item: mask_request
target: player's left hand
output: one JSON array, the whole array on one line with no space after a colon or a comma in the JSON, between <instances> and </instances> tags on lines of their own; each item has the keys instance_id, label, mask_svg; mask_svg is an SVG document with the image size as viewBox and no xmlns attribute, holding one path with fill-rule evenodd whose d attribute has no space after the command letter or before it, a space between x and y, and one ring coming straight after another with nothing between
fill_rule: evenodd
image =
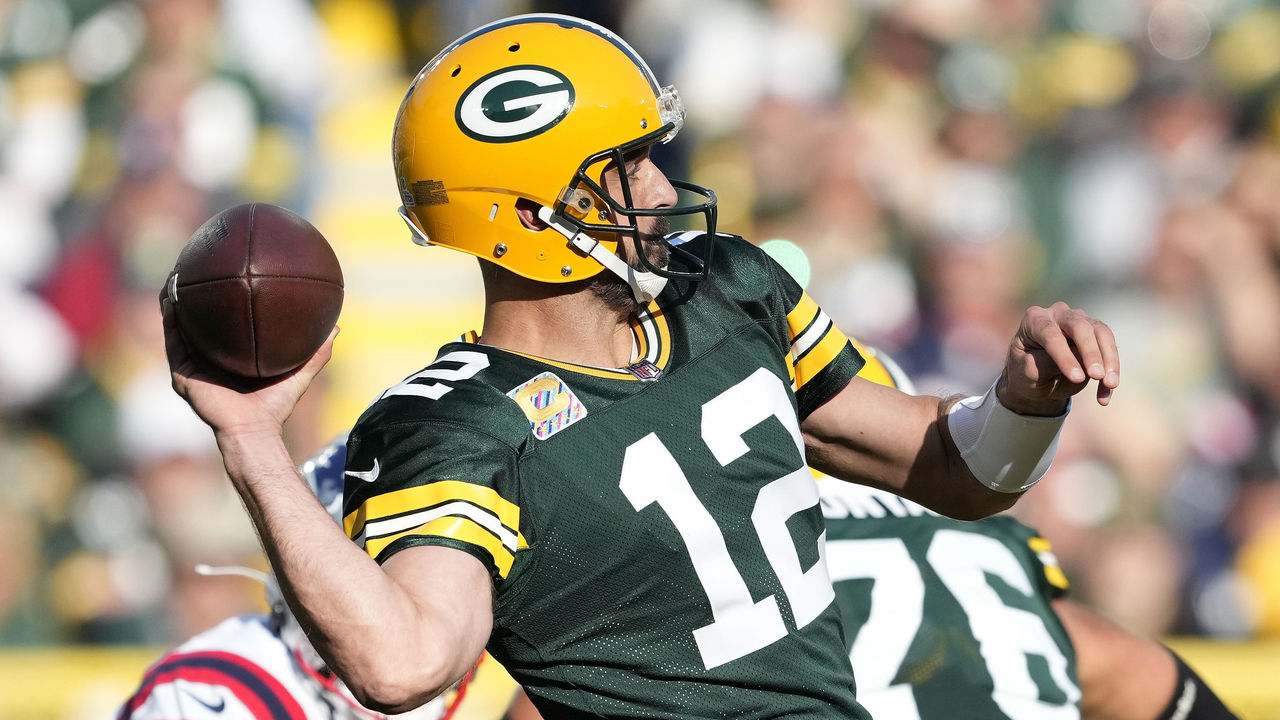
<instances>
[{"instance_id":1,"label":"player's left hand","mask_svg":"<svg viewBox=\"0 0 1280 720\"><path fill-rule=\"evenodd\" d=\"M1009 409L1022 414L1048 416L1061 414L1065 410L1068 399L1085 388L1091 379L1097 381L1097 403L1108 406L1119 383L1119 355L1113 332L1106 324L1063 302L1058 302L1048 307L1031 307L1024 313L1018 331L1010 343L1004 370L995 388L999 399Z\"/></svg>"}]
</instances>

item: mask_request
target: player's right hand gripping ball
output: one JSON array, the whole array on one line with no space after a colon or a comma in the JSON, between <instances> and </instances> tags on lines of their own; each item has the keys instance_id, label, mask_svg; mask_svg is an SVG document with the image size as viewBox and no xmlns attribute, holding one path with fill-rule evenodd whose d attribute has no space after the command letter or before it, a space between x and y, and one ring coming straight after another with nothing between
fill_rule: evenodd
<instances>
[{"instance_id":1,"label":"player's right hand gripping ball","mask_svg":"<svg viewBox=\"0 0 1280 720\"><path fill-rule=\"evenodd\" d=\"M301 366L319 349L338 320L344 294L343 275L335 253L321 233L307 221L289 210L263 202L236 206L216 214L196 231L179 255L166 291L173 305L180 330L191 351L205 361L229 373L251 379L268 378L287 373Z\"/></svg>"}]
</instances>

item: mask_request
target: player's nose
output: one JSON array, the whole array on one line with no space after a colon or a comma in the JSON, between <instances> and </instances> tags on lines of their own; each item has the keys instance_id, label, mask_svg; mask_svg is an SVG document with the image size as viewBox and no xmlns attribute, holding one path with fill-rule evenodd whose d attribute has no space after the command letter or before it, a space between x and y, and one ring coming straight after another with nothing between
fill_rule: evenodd
<instances>
[{"instance_id":1,"label":"player's nose","mask_svg":"<svg viewBox=\"0 0 1280 720\"><path fill-rule=\"evenodd\" d=\"M647 208L662 208L674 206L679 198L677 192L665 174L652 160L646 159L642 167L640 177L640 196L641 206Z\"/></svg>"}]
</instances>

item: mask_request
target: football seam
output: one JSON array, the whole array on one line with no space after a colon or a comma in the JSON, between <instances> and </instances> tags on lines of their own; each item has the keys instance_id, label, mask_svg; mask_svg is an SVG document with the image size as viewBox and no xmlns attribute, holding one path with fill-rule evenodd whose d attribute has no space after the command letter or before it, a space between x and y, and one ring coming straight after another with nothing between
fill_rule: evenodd
<instances>
[{"instance_id":1,"label":"football seam","mask_svg":"<svg viewBox=\"0 0 1280 720\"><path fill-rule=\"evenodd\" d=\"M204 285L221 282L262 279L283 279L328 284L338 288L344 288L344 285L326 279L286 275L271 275L247 274L242 277L225 277L208 279L177 285L178 289L194 288Z\"/></svg>"},{"instance_id":2,"label":"football seam","mask_svg":"<svg viewBox=\"0 0 1280 720\"><path fill-rule=\"evenodd\" d=\"M256 320L254 310L254 289L252 283L247 283L250 341L254 362L255 374L261 377L261 363L258 351ZM252 276L252 267L254 231L254 220L258 203L254 203L249 207L248 229L246 235L246 252L244 268L245 276Z\"/></svg>"}]
</instances>

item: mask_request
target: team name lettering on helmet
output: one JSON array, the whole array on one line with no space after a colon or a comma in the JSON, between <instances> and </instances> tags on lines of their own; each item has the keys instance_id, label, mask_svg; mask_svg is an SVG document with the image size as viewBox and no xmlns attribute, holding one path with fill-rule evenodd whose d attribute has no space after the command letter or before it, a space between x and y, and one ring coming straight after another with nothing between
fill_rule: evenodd
<instances>
[{"instance_id":1,"label":"team name lettering on helmet","mask_svg":"<svg viewBox=\"0 0 1280 720\"><path fill-rule=\"evenodd\" d=\"M484 142L501 143L513 142L535 136L551 128L566 116L573 105L575 97L574 88L566 76L548 67L533 65L524 65L504 68L485 75L470 86L462 95L457 105L455 116L460 129L470 137Z\"/></svg>"}]
</instances>

